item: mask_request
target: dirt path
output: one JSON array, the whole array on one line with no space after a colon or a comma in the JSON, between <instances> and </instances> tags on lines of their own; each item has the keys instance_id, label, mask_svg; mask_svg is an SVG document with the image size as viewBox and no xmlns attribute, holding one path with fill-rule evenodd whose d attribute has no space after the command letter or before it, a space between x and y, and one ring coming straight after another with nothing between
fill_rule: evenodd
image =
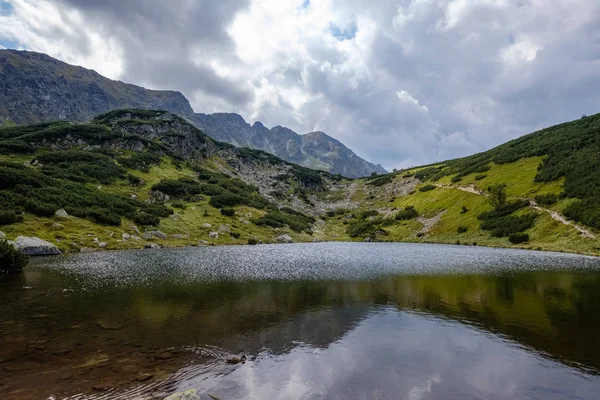
<instances>
[{"instance_id":1,"label":"dirt path","mask_svg":"<svg viewBox=\"0 0 600 400\"><path fill-rule=\"evenodd\" d=\"M587 238L596 239L596 235L587 229L573 222L568 220L561 214L555 211L545 208L539 206L536 202L531 199L525 199L531 202L529 207L538 211L548 213L551 217L553 219L565 225L570 226L577 230L582 236ZM466 186L455 186L439 184L434 185L443 188L451 189L455 189L483 196L487 196L486 193L478 189L474 185Z\"/></svg>"},{"instance_id":2,"label":"dirt path","mask_svg":"<svg viewBox=\"0 0 600 400\"><path fill-rule=\"evenodd\" d=\"M583 237L587 237L592 239L596 239L596 235L591 232L583 227L566 219L563 215L555 211L551 210L541 207L532 201L530 207L538 211L546 212L555 220L565 225L571 226L577 230Z\"/></svg>"}]
</instances>

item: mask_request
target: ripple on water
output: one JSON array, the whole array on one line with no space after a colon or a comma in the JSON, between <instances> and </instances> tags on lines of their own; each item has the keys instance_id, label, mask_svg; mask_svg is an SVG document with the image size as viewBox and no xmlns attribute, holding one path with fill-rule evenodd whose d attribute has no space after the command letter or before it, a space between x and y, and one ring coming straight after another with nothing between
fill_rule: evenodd
<instances>
[{"instance_id":1,"label":"ripple on water","mask_svg":"<svg viewBox=\"0 0 600 400\"><path fill-rule=\"evenodd\" d=\"M81 283L83 289L107 285L117 286L148 285L167 279L175 283L219 281L283 280L340 280L367 279L389 274L424 275L482 274L542 270L600 270L600 258L562 253L445 245L382 243L371 244L359 243L317 243L306 244L213 247L86 253L34 260L32 265L55 269L86 277Z\"/></svg>"}]
</instances>

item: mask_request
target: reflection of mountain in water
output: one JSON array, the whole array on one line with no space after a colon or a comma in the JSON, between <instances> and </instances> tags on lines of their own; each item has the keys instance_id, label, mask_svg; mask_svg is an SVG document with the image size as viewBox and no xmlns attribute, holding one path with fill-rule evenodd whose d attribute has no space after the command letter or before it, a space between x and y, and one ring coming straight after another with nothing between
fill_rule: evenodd
<instances>
[{"instance_id":1,"label":"reflection of mountain in water","mask_svg":"<svg viewBox=\"0 0 600 400\"><path fill-rule=\"evenodd\" d=\"M113 386L130 384L132 371L137 374L147 363L157 370L156 375L172 372L193 360L177 349L214 346L231 353L245 352L251 355L266 350L274 354L284 354L301 344L324 349L347 335L366 317L381 306L427 312L472 324L489 331L501 334L536 351L570 365L581 365L600 372L600 273L541 272L499 276L393 276L371 281L225 282L176 284L168 279L146 286L115 289L103 288L90 292L77 290L79 277L33 268L22 277L0 283L0 304L4 305L0 322L3 332L0 336L0 359L16 363L25 359L29 363L27 368L9 372L9 386L18 380L34 379L42 371L78 376L81 365L104 379L109 375ZM52 373L48 373L48 388L61 383ZM33 290L23 290L23 286L32 286ZM73 391L79 387L70 381ZM203 362L196 357L192 362Z\"/></svg>"}]
</instances>

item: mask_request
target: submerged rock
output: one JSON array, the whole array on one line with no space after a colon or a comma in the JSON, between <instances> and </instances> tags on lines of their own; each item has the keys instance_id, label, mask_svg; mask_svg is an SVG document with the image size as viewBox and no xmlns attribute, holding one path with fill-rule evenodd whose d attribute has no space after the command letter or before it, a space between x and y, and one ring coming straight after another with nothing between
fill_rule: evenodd
<instances>
[{"instance_id":1,"label":"submerged rock","mask_svg":"<svg viewBox=\"0 0 600 400\"><path fill-rule=\"evenodd\" d=\"M59 255L61 252L55 245L49 242L43 240L36 237L32 237L18 236L13 243L14 247L22 252L31 256Z\"/></svg>"},{"instance_id":2,"label":"submerged rock","mask_svg":"<svg viewBox=\"0 0 600 400\"><path fill-rule=\"evenodd\" d=\"M176 393L164 398L163 400L200 400L200 398L196 389L191 389L184 392L180 392Z\"/></svg>"},{"instance_id":3,"label":"submerged rock","mask_svg":"<svg viewBox=\"0 0 600 400\"><path fill-rule=\"evenodd\" d=\"M97 322L98 326L106 330L119 330L123 328L124 326L123 324L115 321L106 320L102 319L98 319Z\"/></svg>"}]
</instances>

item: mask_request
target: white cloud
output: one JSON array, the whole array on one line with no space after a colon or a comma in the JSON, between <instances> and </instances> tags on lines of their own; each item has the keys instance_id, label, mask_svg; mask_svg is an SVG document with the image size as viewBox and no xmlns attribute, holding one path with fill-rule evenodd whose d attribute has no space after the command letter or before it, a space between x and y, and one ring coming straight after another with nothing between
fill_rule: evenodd
<instances>
[{"instance_id":1,"label":"white cloud","mask_svg":"<svg viewBox=\"0 0 600 400\"><path fill-rule=\"evenodd\" d=\"M0 16L0 38L16 42L28 49L44 52L68 62L92 68L105 75L154 88L182 90L198 112L236 111L251 121L260 120L268 126L285 125L301 133L320 129L339 139L363 157L389 168L430 162L442 157L457 157L490 147L535 129L600 110L600 3L594 0L380 0L311 0L306 7L305 0L243 0L182 2L177 8L162 2L137 4L142 0L97 2L89 0L11 0L13 14Z\"/></svg>"}]
</instances>

